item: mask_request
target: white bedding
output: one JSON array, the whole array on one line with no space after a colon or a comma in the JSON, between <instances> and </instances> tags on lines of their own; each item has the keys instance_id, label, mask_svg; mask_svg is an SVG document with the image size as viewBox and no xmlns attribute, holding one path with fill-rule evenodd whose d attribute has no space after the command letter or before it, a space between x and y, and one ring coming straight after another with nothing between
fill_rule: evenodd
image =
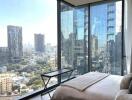
<instances>
[{"instance_id":1,"label":"white bedding","mask_svg":"<svg viewBox=\"0 0 132 100\"><path fill-rule=\"evenodd\" d=\"M83 92L73 88L65 86L60 86L56 89L54 94L53 95L52 100L114 100L116 95L120 89L120 84L122 77L122 76L111 75L107 77L93 85L89 87L84 91Z\"/></svg>"}]
</instances>

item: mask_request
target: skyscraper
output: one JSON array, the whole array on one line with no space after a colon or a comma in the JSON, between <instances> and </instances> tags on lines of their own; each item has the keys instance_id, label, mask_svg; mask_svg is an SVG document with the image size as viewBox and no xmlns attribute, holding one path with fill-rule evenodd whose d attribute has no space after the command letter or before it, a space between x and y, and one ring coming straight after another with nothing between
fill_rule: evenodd
<instances>
[{"instance_id":1,"label":"skyscraper","mask_svg":"<svg viewBox=\"0 0 132 100\"><path fill-rule=\"evenodd\" d=\"M0 66L2 66L8 62L8 48L6 47L0 47Z\"/></svg>"},{"instance_id":2,"label":"skyscraper","mask_svg":"<svg viewBox=\"0 0 132 100\"><path fill-rule=\"evenodd\" d=\"M119 46L121 49L121 42L118 42L118 45L115 44L117 37L118 32L119 33L121 34L121 28L120 30L121 26L121 16L118 14L121 13L121 9L120 9L122 5L121 2L116 2L118 3L108 3L107 6L107 52L108 62L109 62L111 66L108 66L111 68L111 72L114 73L115 73L118 71L115 69L121 65L121 62L120 64L116 64L118 63L115 58L116 58L115 53L118 52L118 57L121 58L120 55L121 57L121 51L120 53ZM120 38L119 35L118 36L120 39L121 39L121 35ZM114 49L117 48L119 49Z\"/></svg>"},{"instance_id":3,"label":"skyscraper","mask_svg":"<svg viewBox=\"0 0 132 100\"><path fill-rule=\"evenodd\" d=\"M122 23L121 19L121 15L120 15L122 11L121 7L122 9L122 3L121 2L113 3L115 2L111 3L108 3L107 6L107 40L109 40L114 39L116 34L118 34L118 32L121 32L121 23Z\"/></svg>"},{"instance_id":4,"label":"skyscraper","mask_svg":"<svg viewBox=\"0 0 132 100\"><path fill-rule=\"evenodd\" d=\"M96 58L98 54L98 37L95 35L91 35L91 47L92 51L91 49L92 57L92 58Z\"/></svg>"},{"instance_id":5,"label":"skyscraper","mask_svg":"<svg viewBox=\"0 0 132 100\"><path fill-rule=\"evenodd\" d=\"M108 3L107 6L107 41L108 41L114 38L115 30L116 27L114 26L116 25L115 20L116 16L115 18L116 14L116 9L115 11L116 7L116 4L114 3Z\"/></svg>"},{"instance_id":6,"label":"skyscraper","mask_svg":"<svg viewBox=\"0 0 132 100\"><path fill-rule=\"evenodd\" d=\"M45 48L44 43L44 35L42 34L35 34L34 36L35 44L34 42L35 46L35 50L36 52L40 52L41 53L45 51L45 50L44 46Z\"/></svg>"},{"instance_id":7,"label":"skyscraper","mask_svg":"<svg viewBox=\"0 0 132 100\"><path fill-rule=\"evenodd\" d=\"M7 27L8 41L9 56L9 61L14 62L20 61L21 58L23 54L22 38L22 27L9 25Z\"/></svg>"}]
</instances>

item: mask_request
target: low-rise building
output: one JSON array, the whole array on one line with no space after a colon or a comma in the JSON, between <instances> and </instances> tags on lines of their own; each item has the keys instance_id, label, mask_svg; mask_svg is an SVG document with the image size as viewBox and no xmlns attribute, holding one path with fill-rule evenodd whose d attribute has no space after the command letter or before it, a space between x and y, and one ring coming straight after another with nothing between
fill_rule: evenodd
<instances>
[{"instance_id":1,"label":"low-rise building","mask_svg":"<svg viewBox=\"0 0 132 100\"><path fill-rule=\"evenodd\" d=\"M12 80L13 74L9 73L3 73L5 74L0 74L0 94L11 94L12 92L12 88L13 84Z\"/></svg>"}]
</instances>

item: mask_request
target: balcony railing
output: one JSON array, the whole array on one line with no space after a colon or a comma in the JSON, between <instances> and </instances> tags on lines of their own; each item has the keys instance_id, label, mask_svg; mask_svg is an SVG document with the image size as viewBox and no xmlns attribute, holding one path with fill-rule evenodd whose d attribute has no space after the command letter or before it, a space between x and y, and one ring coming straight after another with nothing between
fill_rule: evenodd
<instances>
[{"instance_id":1,"label":"balcony railing","mask_svg":"<svg viewBox=\"0 0 132 100\"><path fill-rule=\"evenodd\" d=\"M56 87L61 86L59 85L74 78L76 77L72 77L70 78L69 78L65 80L61 81L61 83L58 83L46 88L38 90L34 92L28 94L20 97L20 98L17 99L20 100L25 100L33 98L39 95L42 97L42 96L47 94L53 91L53 89L54 91Z\"/></svg>"}]
</instances>

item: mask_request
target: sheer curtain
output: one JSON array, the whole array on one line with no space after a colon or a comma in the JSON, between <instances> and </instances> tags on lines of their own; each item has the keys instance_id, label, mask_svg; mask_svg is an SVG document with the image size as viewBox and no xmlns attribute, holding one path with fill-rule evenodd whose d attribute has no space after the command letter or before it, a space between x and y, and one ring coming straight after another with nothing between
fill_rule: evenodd
<instances>
[{"instance_id":1,"label":"sheer curtain","mask_svg":"<svg viewBox=\"0 0 132 100\"><path fill-rule=\"evenodd\" d=\"M132 0L125 0L125 11L124 22L125 20L124 25L124 29L125 43L126 58L127 71L128 73L132 72Z\"/></svg>"}]
</instances>

